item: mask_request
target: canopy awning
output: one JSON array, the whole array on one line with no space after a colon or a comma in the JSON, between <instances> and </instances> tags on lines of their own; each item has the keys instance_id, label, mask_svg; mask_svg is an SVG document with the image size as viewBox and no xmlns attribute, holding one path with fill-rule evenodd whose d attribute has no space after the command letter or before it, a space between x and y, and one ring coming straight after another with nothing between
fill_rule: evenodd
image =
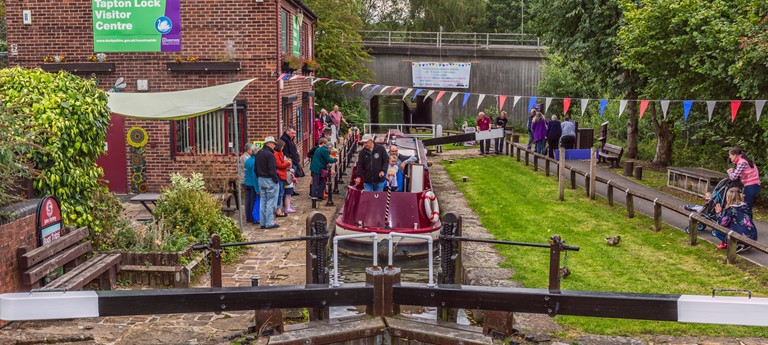
<instances>
[{"instance_id":1,"label":"canopy awning","mask_svg":"<svg viewBox=\"0 0 768 345\"><path fill-rule=\"evenodd\" d=\"M188 90L153 93L132 93L108 92L108 106L113 113L127 117L145 120L179 120L202 115L215 111L232 104L235 98L244 87L255 79L241 81L217 86Z\"/></svg>"}]
</instances>

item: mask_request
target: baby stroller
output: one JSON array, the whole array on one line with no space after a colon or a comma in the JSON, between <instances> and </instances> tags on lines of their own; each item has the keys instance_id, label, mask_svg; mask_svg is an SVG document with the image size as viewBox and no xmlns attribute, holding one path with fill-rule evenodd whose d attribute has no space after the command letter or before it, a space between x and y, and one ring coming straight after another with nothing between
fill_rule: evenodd
<instances>
[{"instance_id":1,"label":"baby stroller","mask_svg":"<svg viewBox=\"0 0 768 345\"><path fill-rule=\"evenodd\" d=\"M718 222L715 205L719 204L723 208L725 208L725 198L727 190L732 187L741 187L741 183L738 181L733 181L728 178L724 178L715 186L711 193L707 193L705 205L686 205L684 208L689 211L697 212L705 218L714 222ZM703 231L706 229L706 225L698 222L697 227L697 231ZM690 232L689 226L685 226L685 232L688 233Z\"/></svg>"}]
</instances>

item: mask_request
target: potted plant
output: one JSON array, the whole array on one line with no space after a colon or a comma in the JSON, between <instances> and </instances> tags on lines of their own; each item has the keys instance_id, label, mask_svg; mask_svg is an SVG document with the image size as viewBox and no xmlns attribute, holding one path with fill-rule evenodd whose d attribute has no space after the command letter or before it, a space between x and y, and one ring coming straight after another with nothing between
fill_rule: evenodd
<instances>
[{"instance_id":1,"label":"potted plant","mask_svg":"<svg viewBox=\"0 0 768 345\"><path fill-rule=\"evenodd\" d=\"M291 54L285 54L283 60L282 69L283 73L291 73L296 70L302 68L303 62L299 57Z\"/></svg>"},{"instance_id":2,"label":"potted plant","mask_svg":"<svg viewBox=\"0 0 768 345\"><path fill-rule=\"evenodd\" d=\"M304 61L304 63L302 67L302 71L303 75L308 75L312 72L317 71L319 67L319 63L311 59L309 59Z\"/></svg>"}]
</instances>

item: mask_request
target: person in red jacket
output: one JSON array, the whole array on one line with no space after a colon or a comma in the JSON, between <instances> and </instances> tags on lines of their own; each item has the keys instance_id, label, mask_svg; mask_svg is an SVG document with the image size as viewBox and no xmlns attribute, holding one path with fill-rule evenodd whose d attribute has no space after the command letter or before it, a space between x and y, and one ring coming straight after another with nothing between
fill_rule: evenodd
<instances>
[{"instance_id":1,"label":"person in red jacket","mask_svg":"<svg viewBox=\"0 0 768 345\"><path fill-rule=\"evenodd\" d=\"M277 207L275 217L285 217L287 216L283 209L281 208L284 203L284 190L287 178L287 169L291 169L292 163L286 160L283 152L282 151L286 144L283 140L277 140L274 153L276 162L277 173L279 178L278 187L278 192Z\"/></svg>"}]
</instances>

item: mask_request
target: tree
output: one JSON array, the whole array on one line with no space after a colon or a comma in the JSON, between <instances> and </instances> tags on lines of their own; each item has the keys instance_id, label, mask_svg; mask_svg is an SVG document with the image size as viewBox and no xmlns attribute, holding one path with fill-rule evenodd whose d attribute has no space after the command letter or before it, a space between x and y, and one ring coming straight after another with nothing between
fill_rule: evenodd
<instances>
[{"instance_id":1,"label":"tree","mask_svg":"<svg viewBox=\"0 0 768 345\"><path fill-rule=\"evenodd\" d=\"M739 42L757 22L756 10L758 2L753 0L716 1L692 0L667 1L663 0L647 0L640 2L624 0L622 6L625 16L625 24L619 31L617 37L621 53L618 59L623 67L636 71L645 82L641 89L641 98L681 100L690 99L733 99L739 92L739 86L733 82L732 71L739 57ZM672 162L672 147L676 133L675 124L680 117L658 116L657 105L649 107L649 119L653 126L657 141L654 163L666 166Z\"/></svg>"},{"instance_id":2,"label":"tree","mask_svg":"<svg viewBox=\"0 0 768 345\"><path fill-rule=\"evenodd\" d=\"M573 71L583 83L590 83L602 92L617 98L636 99L638 86L642 82L633 71L625 68L616 61L619 51L616 39L617 34L622 24L624 16L617 0L572 1L568 0L539 0L530 3L531 20L526 25L533 33L539 35L552 53L558 54L566 60L579 61L585 68ZM638 135L638 117L635 102L630 102L626 110L627 118L627 158L636 158L638 151L637 143ZM562 90L567 94L571 90Z\"/></svg>"},{"instance_id":3,"label":"tree","mask_svg":"<svg viewBox=\"0 0 768 345\"><path fill-rule=\"evenodd\" d=\"M409 21L407 29L413 31L418 31L437 32L441 31L452 32L471 32L482 19L485 12L485 1L469 0L409 0Z\"/></svg>"},{"instance_id":4,"label":"tree","mask_svg":"<svg viewBox=\"0 0 768 345\"><path fill-rule=\"evenodd\" d=\"M524 33L525 14L523 1L507 0L487 0L485 3L485 15L479 25L475 27L475 32L511 33Z\"/></svg>"}]
</instances>

